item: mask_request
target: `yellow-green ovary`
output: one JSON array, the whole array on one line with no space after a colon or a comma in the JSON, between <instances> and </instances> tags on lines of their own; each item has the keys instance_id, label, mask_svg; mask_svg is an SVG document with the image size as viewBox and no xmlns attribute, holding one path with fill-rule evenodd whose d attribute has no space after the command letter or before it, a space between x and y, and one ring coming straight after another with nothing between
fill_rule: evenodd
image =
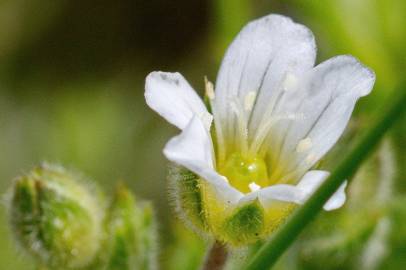
<instances>
[{"instance_id":1,"label":"yellow-green ovary","mask_svg":"<svg viewBox=\"0 0 406 270\"><path fill-rule=\"evenodd\" d=\"M227 159L224 166L220 167L220 173L224 175L228 180L231 185L242 192L247 193L251 192L252 190L250 187L257 185L257 186L264 187L268 185L268 178L267 167L265 162L262 158L256 157L245 157L238 153L232 153Z\"/></svg>"}]
</instances>

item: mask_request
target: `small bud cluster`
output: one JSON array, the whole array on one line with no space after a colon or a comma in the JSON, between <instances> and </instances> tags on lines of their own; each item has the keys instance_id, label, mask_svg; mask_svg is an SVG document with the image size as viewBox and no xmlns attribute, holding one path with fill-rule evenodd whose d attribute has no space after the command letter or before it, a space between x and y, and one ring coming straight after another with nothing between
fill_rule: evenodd
<instances>
[{"instance_id":1,"label":"small bud cluster","mask_svg":"<svg viewBox=\"0 0 406 270\"><path fill-rule=\"evenodd\" d=\"M104 198L98 188L83 179L80 175L66 170L59 166L43 164L24 176L17 178L8 197L8 211L11 228L17 242L23 251L33 257L39 267L47 269L112 269L155 269L154 246L155 228L151 206L135 202L134 196L123 186L119 186L114 200L109 208L105 207Z\"/></svg>"}]
</instances>

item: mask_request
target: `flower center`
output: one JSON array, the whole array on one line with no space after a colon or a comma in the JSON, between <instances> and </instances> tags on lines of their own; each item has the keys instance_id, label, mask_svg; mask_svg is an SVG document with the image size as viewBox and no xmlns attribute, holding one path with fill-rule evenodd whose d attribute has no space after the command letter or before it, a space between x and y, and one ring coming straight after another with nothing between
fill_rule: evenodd
<instances>
[{"instance_id":1,"label":"flower center","mask_svg":"<svg viewBox=\"0 0 406 270\"><path fill-rule=\"evenodd\" d=\"M262 158L256 157L245 157L237 152L230 155L227 159L224 165L220 169L220 173L224 175L228 180L231 185L236 188L242 192L247 193L257 190L268 185L268 178L267 167L265 162Z\"/></svg>"}]
</instances>

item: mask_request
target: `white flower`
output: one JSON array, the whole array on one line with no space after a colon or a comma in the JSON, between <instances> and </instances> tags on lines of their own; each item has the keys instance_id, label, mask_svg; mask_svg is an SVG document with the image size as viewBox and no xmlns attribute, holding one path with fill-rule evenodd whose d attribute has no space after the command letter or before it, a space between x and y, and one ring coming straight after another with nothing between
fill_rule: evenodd
<instances>
[{"instance_id":1,"label":"white flower","mask_svg":"<svg viewBox=\"0 0 406 270\"><path fill-rule=\"evenodd\" d=\"M280 15L270 15L249 23L238 35L228 49L219 71L214 91L211 83L206 83L206 94L210 101L213 117L207 110L205 105L180 73L153 72L147 76L145 97L148 105L168 121L182 130L181 134L171 139L164 149L165 156L171 161L195 173L215 190L216 197L231 207L257 199L264 208L270 207L275 201L302 204L328 176L329 172L311 169L329 150L336 142L344 131L358 98L369 94L375 81L375 74L354 58L346 55L335 57L315 66L316 46L312 32L306 27ZM345 183L324 206L327 211L341 207L345 201Z\"/></svg>"}]
</instances>

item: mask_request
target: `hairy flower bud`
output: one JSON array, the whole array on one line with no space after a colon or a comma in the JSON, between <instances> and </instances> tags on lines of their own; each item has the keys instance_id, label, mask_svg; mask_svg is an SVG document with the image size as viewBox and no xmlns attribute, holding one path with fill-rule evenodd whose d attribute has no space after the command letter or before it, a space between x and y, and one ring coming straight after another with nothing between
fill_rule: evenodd
<instances>
[{"instance_id":1,"label":"hairy flower bud","mask_svg":"<svg viewBox=\"0 0 406 270\"><path fill-rule=\"evenodd\" d=\"M34 257L39 264L54 269L75 269L87 266L92 262L98 250L101 238L102 205L95 195L100 194L83 181L81 177L58 166L44 164L32 170L29 174L16 179L9 196L8 207L11 227L17 241L23 250Z\"/></svg>"},{"instance_id":2,"label":"hairy flower bud","mask_svg":"<svg viewBox=\"0 0 406 270\"><path fill-rule=\"evenodd\" d=\"M156 227L152 208L150 204L138 202L128 189L122 185L117 188L115 196L107 214L106 221L106 235L107 237L105 253L101 254L104 258L104 269L109 270L149 270L156 269Z\"/></svg>"}]
</instances>

